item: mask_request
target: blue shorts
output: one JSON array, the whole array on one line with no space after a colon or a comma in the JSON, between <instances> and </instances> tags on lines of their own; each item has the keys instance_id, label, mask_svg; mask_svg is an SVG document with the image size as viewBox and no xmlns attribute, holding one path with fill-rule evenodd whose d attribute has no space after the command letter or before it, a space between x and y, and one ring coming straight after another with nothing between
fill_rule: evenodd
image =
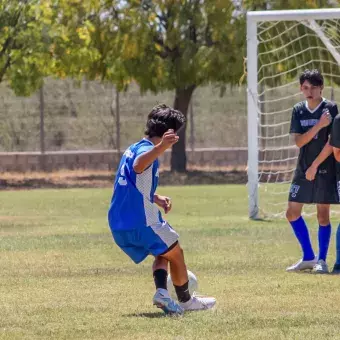
<instances>
[{"instance_id":1,"label":"blue shorts","mask_svg":"<svg viewBox=\"0 0 340 340\"><path fill-rule=\"evenodd\" d=\"M177 241L179 236L173 228L166 222L165 222L156 226L145 227L145 226L132 230L117 230L119 231L112 230L113 237L116 243L135 263L141 263L149 254L156 256L164 253Z\"/></svg>"}]
</instances>

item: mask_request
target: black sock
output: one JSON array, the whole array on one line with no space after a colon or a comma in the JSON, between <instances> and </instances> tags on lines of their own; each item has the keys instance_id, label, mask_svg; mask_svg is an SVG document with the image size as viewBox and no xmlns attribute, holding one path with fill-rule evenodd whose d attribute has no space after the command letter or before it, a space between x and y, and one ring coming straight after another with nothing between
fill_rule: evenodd
<instances>
[{"instance_id":1,"label":"black sock","mask_svg":"<svg viewBox=\"0 0 340 340\"><path fill-rule=\"evenodd\" d=\"M167 277L168 275L166 270L162 269L158 269L153 272L154 281L156 286L156 289L160 288L167 289Z\"/></svg>"},{"instance_id":2,"label":"black sock","mask_svg":"<svg viewBox=\"0 0 340 340\"><path fill-rule=\"evenodd\" d=\"M190 296L188 285L189 285L189 281L184 284L185 285L179 286L174 285L175 289L178 299L179 302L186 302L190 300L191 298L191 294Z\"/></svg>"}]
</instances>

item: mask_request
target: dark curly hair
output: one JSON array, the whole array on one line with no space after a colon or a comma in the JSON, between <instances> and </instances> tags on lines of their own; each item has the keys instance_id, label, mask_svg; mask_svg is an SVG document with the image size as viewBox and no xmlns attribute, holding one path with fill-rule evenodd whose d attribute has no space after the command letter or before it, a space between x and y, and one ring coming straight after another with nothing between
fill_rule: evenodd
<instances>
[{"instance_id":1,"label":"dark curly hair","mask_svg":"<svg viewBox=\"0 0 340 340\"><path fill-rule=\"evenodd\" d=\"M314 86L322 86L324 83L324 79L320 71L316 69L311 70L307 69L301 74L299 80L301 86L306 80Z\"/></svg>"},{"instance_id":2,"label":"dark curly hair","mask_svg":"<svg viewBox=\"0 0 340 340\"><path fill-rule=\"evenodd\" d=\"M145 135L149 137L162 137L167 130L172 129L176 132L184 125L186 121L185 116L181 112L170 107L164 104L161 104L154 107L148 115L148 119L146 125Z\"/></svg>"}]
</instances>

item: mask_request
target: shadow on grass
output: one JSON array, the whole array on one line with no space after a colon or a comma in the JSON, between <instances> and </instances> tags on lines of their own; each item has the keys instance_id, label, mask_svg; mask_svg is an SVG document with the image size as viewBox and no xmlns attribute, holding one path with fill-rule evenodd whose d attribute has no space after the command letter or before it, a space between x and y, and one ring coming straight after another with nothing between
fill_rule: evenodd
<instances>
[{"instance_id":1,"label":"shadow on grass","mask_svg":"<svg viewBox=\"0 0 340 340\"><path fill-rule=\"evenodd\" d=\"M260 218L256 218L252 219L254 218L248 219L252 222L265 222L270 223L268 222L273 222L274 220L267 218L262 218L258 217Z\"/></svg>"},{"instance_id":2,"label":"shadow on grass","mask_svg":"<svg viewBox=\"0 0 340 340\"><path fill-rule=\"evenodd\" d=\"M142 312L140 313L133 313L125 314L122 316L127 317L143 317L152 319L155 318L163 318L168 316L162 312Z\"/></svg>"}]
</instances>

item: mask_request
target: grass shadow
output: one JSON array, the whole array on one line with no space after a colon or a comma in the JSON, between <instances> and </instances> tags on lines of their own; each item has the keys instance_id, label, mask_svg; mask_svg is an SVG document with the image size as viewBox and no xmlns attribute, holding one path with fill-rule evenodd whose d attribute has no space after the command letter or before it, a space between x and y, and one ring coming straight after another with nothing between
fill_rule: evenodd
<instances>
[{"instance_id":1,"label":"grass shadow","mask_svg":"<svg viewBox=\"0 0 340 340\"><path fill-rule=\"evenodd\" d=\"M167 317L167 315L161 312L143 312L139 313L133 313L125 314L122 316L127 317L143 317L152 319L157 318L162 318Z\"/></svg>"}]
</instances>

